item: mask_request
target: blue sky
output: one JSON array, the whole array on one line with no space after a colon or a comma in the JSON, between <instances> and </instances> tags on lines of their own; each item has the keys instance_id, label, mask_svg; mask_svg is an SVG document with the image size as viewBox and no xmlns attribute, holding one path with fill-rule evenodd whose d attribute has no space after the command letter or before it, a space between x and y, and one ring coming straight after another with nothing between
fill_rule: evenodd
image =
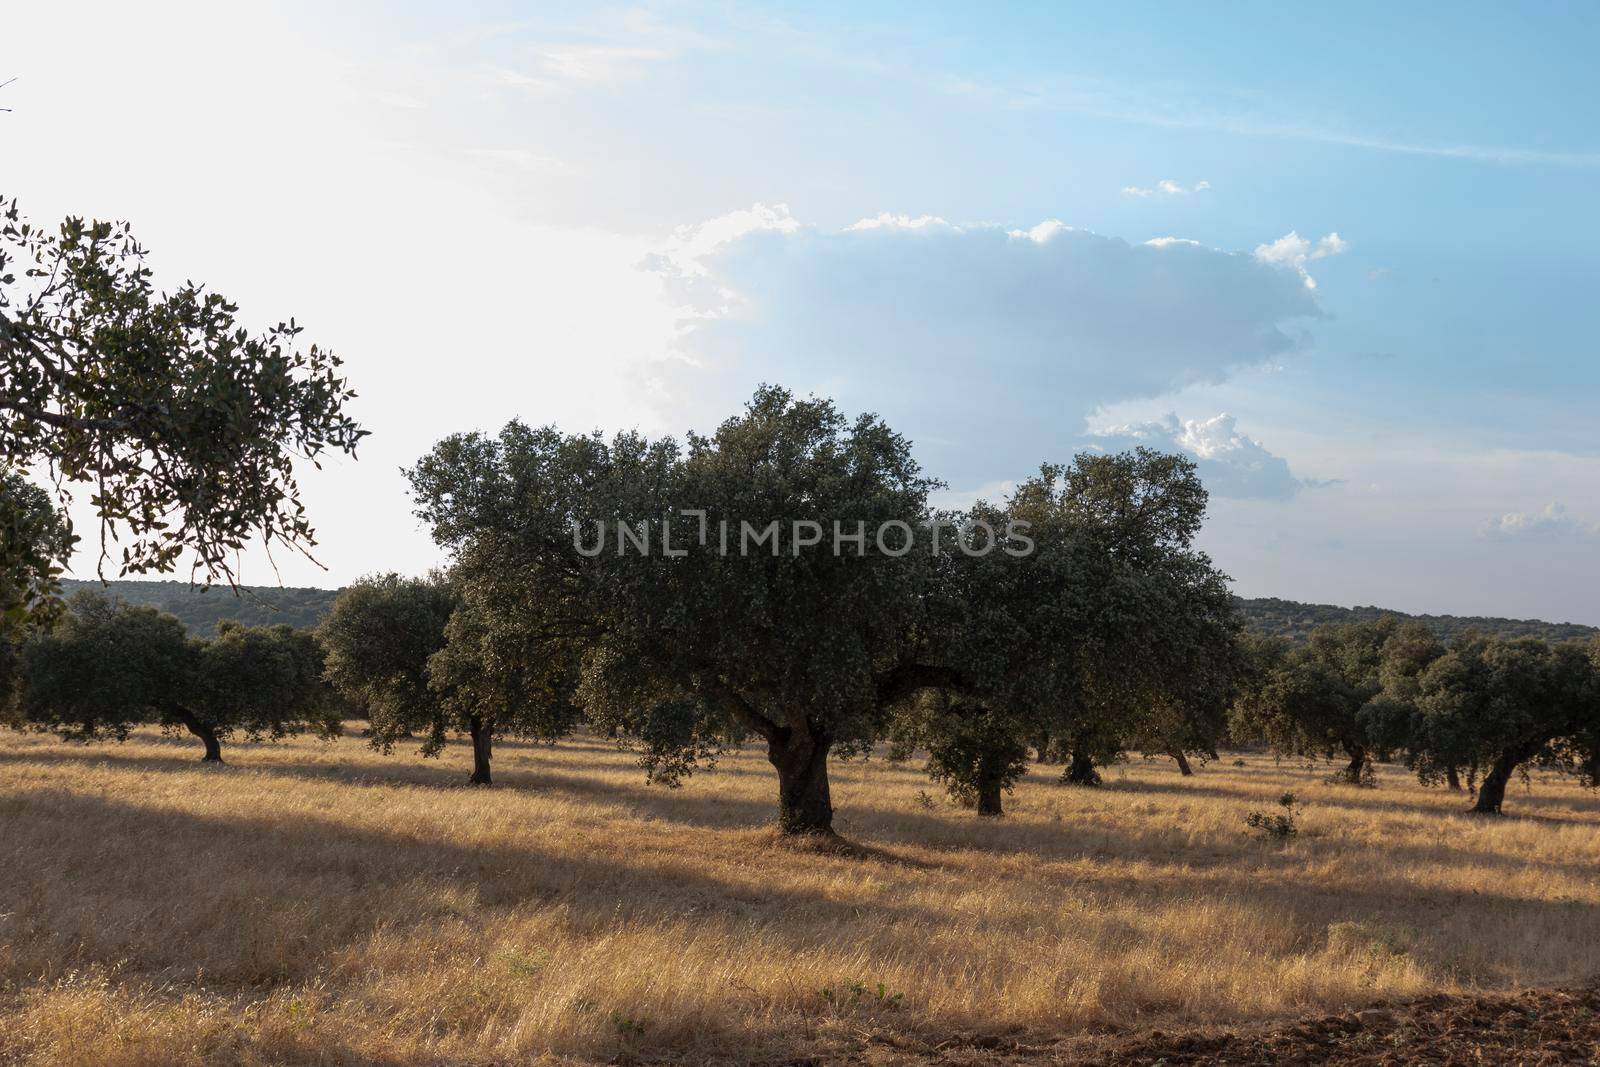
<instances>
[{"instance_id":1,"label":"blue sky","mask_svg":"<svg viewBox=\"0 0 1600 1067\"><path fill-rule=\"evenodd\" d=\"M204 277L264 320L292 313L347 358L374 436L361 460L307 476L328 572L282 560L284 581L325 584L378 568L423 569L436 555L409 515L399 470L442 434L508 419L671 432L708 425L763 379L833 394L845 408L879 410L910 435L953 499L999 493L1041 461L1141 441L1194 454L1215 494L1204 543L1245 595L1600 622L1600 363L1595 358L1600 132L1593 61L1600 11L1584 5L1119 6L609 6L501 4L391 6L286 5L263 14L195 6L32 5L0 43L0 69L8 73L0 172L36 218L75 212L131 218L169 275ZM264 560L250 557L247 578L271 580Z\"/></svg>"}]
</instances>

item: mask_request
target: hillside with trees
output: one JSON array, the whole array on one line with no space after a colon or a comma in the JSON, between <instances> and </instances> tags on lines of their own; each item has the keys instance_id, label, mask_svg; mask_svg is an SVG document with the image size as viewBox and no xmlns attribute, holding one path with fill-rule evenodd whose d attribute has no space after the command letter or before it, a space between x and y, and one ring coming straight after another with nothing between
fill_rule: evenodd
<instances>
[{"instance_id":1,"label":"hillside with trees","mask_svg":"<svg viewBox=\"0 0 1600 1067\"><path fill-rule=\"evenodd\" d=\"M225 586L200 587L183 581L118 580L105 583L64 578L60 584L67 595L81 589L98 589L134 605L152 606L179 618L192 636L212 637L220 620L232 620L249 626L282 624L298 627L315 627L328 615L341 590L304 587L240 586L237 595ZM1390 615L1401 621L1422 623L1445 642L1473 631L1502 638L1536 637L1551 643L1600 635L1600 628L1579 624L1493 617L1411 614L1375 606L1343 607L1272 598L1234 598L1247 631L1284 638L1296 644L1304 643L1317 626L1372 621Z\"/></svg>"},{"instance_id":2,"label":"hillside with trees","mask_svg":"<svg viewBox=\"0 0 1600 1067\"><path fill-rule=\"evenodd\" d=\"M221 621L234 621L248 626L285 625L297 628L315 628L329 612L339 590L261 586L241 586L236 594L225 585L203 587L183 581L118 580L105 583L64 578L59 584L68 596L81 590L99 591L132 605L152 607L177 617L191 637L214 637Z\"/></svg>"},{"instance_id":3,"label":"hillside with trees","mask_svg":"<svg viewBox=\"0 0 1600 1067\"><path fill-rule=\"evenodd\" d=\"M1550 642L1589 638L1600 633L1600 628L1574 623L1553 623L1540 620L1471 616L1410 614L1376 606L1341 607L1332 605L1311 604L1269 597L1265 598L1238 598L1237 603L1247 630L1265 635L1280 637L1297 644L1306 643L1314 629L1320 626L1375 621L1385 616L1393 616L1401 621L1422 623L1445 642L1472 632L1508 639L1534 637Z\"/></svg>"}]
</instances>

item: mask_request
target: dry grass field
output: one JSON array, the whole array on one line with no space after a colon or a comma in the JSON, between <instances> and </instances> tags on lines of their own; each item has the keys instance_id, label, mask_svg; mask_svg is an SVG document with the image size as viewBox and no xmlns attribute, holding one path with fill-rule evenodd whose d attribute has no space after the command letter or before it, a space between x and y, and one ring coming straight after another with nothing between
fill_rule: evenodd
<instances>
[{"instance_id":1,"label":"dry grass field","mask_svg":"<svg viewBox=\"0 0 1600 1067\"><path fill-rule=\"evenodd\" d=\"M997 825L947 805L916 768L869 761L835 766L837 827L862 849L843 856L776 843L769 833L775 779L753 749L674 791L647 786L630 757L597 740L498 748L493 790L467 789L460 745L438 762L370 753L359 740L230 747L226 768L200 767L193 744L143 732L128 744L85 748L16 733L0 738L0 1061L44 1064L369 1063L475 1064L573 1060L766 1061L992 1039L1054 1040L1108 1028L1168 1027L1300 1015L1431 993L1580 983L1600 967L1600 799L1559 780L1513 789L1503 820L1461 816L1463 800L1383 767L1377 791L1327 786L1319 773L1253 756L1214 764L1185 780L1166 761L1115 768L1100 791L1057 786L1049 768L1029 774ZM1303 797L1302 835L1283 845L1247 835L1246 812L1269 808L1286 787Z\"/></svg>"}]
</instances>

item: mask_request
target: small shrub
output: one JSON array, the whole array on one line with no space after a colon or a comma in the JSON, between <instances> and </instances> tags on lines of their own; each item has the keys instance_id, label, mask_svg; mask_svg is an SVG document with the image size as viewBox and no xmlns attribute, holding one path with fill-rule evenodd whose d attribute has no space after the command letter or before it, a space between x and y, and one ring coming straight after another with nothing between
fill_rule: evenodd
<instances>
[{"instance_id":1,"label":"small shrub","mask_svg":"<svg viewBox=\"0 0 1600 1067\"><path fill-rule=\"evenodd\" d=\"M925 810L932 810L935 806L935 799L925 790L919 790L914 797L914 802L921 808Z\"/></svg>"},{"instance_id":2,"label":"small shrub","mask_svg":"<svg viewBox=\"0 0 1600 1067\"><path fill-rule=\"evenodd\" d=\"M1296 835L1299 831L1297 819L1300 811L1296 796L1291 792L1286 792L1279 797L1278 804L1284 810L1276 813L1269 813L1258 811L1249 812L1246 819L1247 827L1269 839L1284 841Z\"/></svg>"},{"instance_id":3,"label":"small shrub","mask_svg":"<svg viewBox=\"0 0 1600 1067\"><path fill-rule=\"evenodd\" d=\"M824 987L820 992L823 1000L832 1007L839 1008L854 1007L860 1005L894 1010L903 1006L904 993L889 993L884 983L878 981L874 988L860 982L854 981L842 990L836 990L831 987Z\"/></svg>"}]
</instances>

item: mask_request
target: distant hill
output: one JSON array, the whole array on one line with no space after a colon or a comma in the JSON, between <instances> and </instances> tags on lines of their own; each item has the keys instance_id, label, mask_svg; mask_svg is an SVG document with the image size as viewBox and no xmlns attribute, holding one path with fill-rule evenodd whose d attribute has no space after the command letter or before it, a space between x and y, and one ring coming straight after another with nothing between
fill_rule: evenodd
<instances>
[{"instance_id":1,"label":"distant hill","mask_svg":"<svg viewBox=\"0 0 1600 1067\"><path fill-rule=\"evenodd\" d=\"M252 625L282 623L299 627L316 626L327 613L339 591L311 588L241 587L238 596L225 586L201 590L181 581L112 581L108 591L131 603L153 605L178 617L195 636L212 636L217 622L229 618ZM1303 642L1317 625L1375 619L1386 614L1424 622L1446 639L1473 630L1509 637L1534 636L1553 642L1600 635L1600 628L1576 624L1500 618L1438 615L1413 615L1372 606L1345 607L1311 604L1273 598L1237 598L1248 630ZM82 588L100 589L99 582L66 580L63 584L68 594Z\"/></svg>"},{"instance_id":2,"label":"distant hill","mask_svg":"<svg viewBox=\"0 0 1600 1067\"><path fill-rule=\"evenodd\" d=\"M1372 606L1343 607L1311 604L1273 598L1236 598L1247 627L1254 632L1281 636L1297 643L1305 641L1316 626L1327 624L1373 620L1385 615L1423 622L1446 640L1470 631L1477 631L1509 638L1532 636L1551 642L1588 638L1600 633L1600 628L1571 623L1551 623L1538 620L1521 620L1493 617L1469 617L1445 615L1414 615Z\"/></svg>"},{"instance_id":3,"label":"distant hill","mask_svg":"<svg viewBox=\"0 0 1600 1067\"><path fill-rule=\"evenodd\" d=\"M241 587L237 595L225 585L201 589L181 581L112 581L104 586L98 581L69 580L61 583L68 594L84 589L103 591L133 604L150 605L171 613L184 623L191 635L205 637L213 636L217 622L229 619L252 625L286 624L297 627L314 627L327 613L339 591L309 588Z\"/></svg>"}]
</instances>

